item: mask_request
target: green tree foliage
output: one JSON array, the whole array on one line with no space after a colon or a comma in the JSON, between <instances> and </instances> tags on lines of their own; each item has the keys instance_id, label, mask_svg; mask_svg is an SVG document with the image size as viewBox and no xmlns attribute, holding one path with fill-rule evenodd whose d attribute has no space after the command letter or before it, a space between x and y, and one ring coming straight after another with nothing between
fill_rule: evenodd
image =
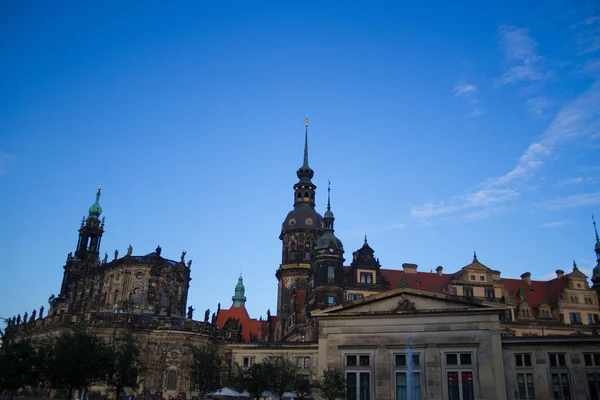
<instances>
[{"instance_id":1,"label":"green tree foliage","mask_svg":"<svg viewBox=\"0 0 600 400\"><path fill-rule=\"evenodd\" d=\"M110 347L105 344L100 338L81 329L76 329L71 332L61 334L50 346L42 351L47 354L45 371L47 380L54 387L62 386L68 390L69 399L72 398L73 390L88 387L93 383L105 380L113 365L113 355Z\"/></svg>"},{"instance_id":2,"label":"green tree foliage","mask_svg":"<svg viewBox=\"0 0 600 400\"><path fill-rule=\"evenodd\" d=\"M346 394L346 382L344 374L338 369L333 367L329 367L323 371L323 375L317 380L313 384L318 395L326 400L336 400L345 398Z\"/></svg>"},{"instance_id":3,"label":"green tree foliage","mask_svg":"<svg viewBox=\"0 0 600 400\"><path fill-rule=\"evenodd\" d=\"M118 399L125 387L137 388L139 379L147 370L140 357L140 350L135 340L131 334L127 334L120 343L113 345L108 356L108 369L106 375L106 383L116 388L116 398Z\"/></svg>"},{"instance_id":4,"label":"green tree foliage","mask_svg":"<svg viewBox=\"0 0 600 400\"><path fill-rule=\"evenodd\" d=\"M220 387L222 367L222 360L217 347L211 344L200 347L192 347L192 359L190 362L190 376L193 383L194 389L198 391L201 399L208 393L216 390Z\"/></svg>"},{"instance_id":5,"label":"green tree foliage","mask_svg":"<svg viewBox=\"0 0 600 400\"><path fill-rule=\"evenodd\" d=\"M9 392L11 398L18 389L26 385L32 385L37 383L39 368L37 367L38 363L38 356L29 338L25 336L16 341L14 330L9 328L4 333L0 332L1 347L0 348L0 391L4 390Z\"/></svg>"},{"instance_id":6,"label":"green tree foliage","mask_svg":"<svg viewBox=\"0 0 600 400\"><path fill-rule=\"evenodd\" d=\"M273 374L273 365L269 363L256 363L246 369L242 370L238 376L237 384L235 385L237 390L245 390L253 397L258 400L261 397L262 393L270 389L270 385Z\"/></svg>"},{"instance_id":7,"label":"green tree foliage","mask_svg":"<svg viewBox=\"0 0 600 400\"><path fill-rule=\"evenodd\" d=\"M279 399L283 399L283 394L293 390L296 382L297 369L295 364L289 359L283 356L279 356L265 360L265 364L271 366L268 370L270 374L268 379L269 383L269 390L279 395Z\"/></svg>"},{"instance_id":8,"label":"green tree foliage","mask_svg":"<svg viewBox=\"0 0 600 400\"><path fill-rule=\"evenodd\" d=\"M312 382L308 379L306 379L301 376L297 376L295 382L293 391L296 393L298 399L303 400L307 397L312 394L313 388Z\"/></svg>"}]
</instances>

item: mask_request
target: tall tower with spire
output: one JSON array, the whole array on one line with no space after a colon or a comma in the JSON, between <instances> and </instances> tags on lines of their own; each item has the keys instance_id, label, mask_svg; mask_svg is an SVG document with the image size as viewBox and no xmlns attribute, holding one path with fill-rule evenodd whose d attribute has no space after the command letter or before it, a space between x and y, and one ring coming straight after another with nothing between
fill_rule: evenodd
<instances>
[{"instance_id":1,"label":"tall tower with spire","mask_svg":"<svg viewBox=\"0 0 600 400\"><path fill-rule=\"evenodd\" d=\"M293 185L294 195L293 210L289 212L283 222L280 237L282 244L282 261L276 273L278 281L278 298L276 335L278 340L285 337L288 330L292 329L301 310L297 310L296 295L304 296L308 286L308 276L316 242L323 232L324 226L324 220L315 210L315 200L316 186L312 181L315 171L309 166L308 149L308 117L305 121L305 138L303 164L297 171L298 182Z\"/></svg>"}]
</instances>

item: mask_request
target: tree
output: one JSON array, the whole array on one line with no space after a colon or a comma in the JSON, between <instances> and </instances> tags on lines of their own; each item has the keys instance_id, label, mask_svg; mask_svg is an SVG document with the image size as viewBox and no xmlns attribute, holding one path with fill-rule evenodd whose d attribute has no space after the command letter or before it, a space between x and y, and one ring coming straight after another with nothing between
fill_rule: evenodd
<instances>
[{"instance_id":1,"label":"tree","mask_svg":"<svg viewBox=\"0 0 600 400\"><path fill-rule=\"evenodd\" d=\"M15 391L26 385L32 385L37 383L37 365L38 361L36 351L28 337L24 337L17 341L14 334L14 330L9 328L4 333L0 332L1 347L0 348L0 391L7 390L11 400Z\"/></svg>"},{"instance_id":2,"label":"tree","mask_svg":"<svg viewBox=\"0 0 600 400\"><path fill-rule=\"evenodd\" d=\"M323 375L313 383L315 389L319 396L327 400L336 400L345 398L346 394L346 382L344 374L338 369L333 367L329 367L323 371Z\"/></svg>"},{"instance_id":3,"label":"tree","mask_svg":"<svg viewBox=\"0 0 600 400\"><path fill-rule=\"evenodd\" d=\"M283 394L293 390L296 382L297 369L295 364L290 360L282 356L278 356L265 361L266 364L271 366L269 370L271 374L269 378L269 390L278 394L280 400L283 399Z\"/></svg>"},{"instance_id":4,"label":"tree","mask_svg":"<svg viewBox=\"0 0 600 400\"><path fill-rule=\"evenodd\" d=\"M193 383L193 388L199 392L201 400L208 393L217 389L220 387L221 369L222 360L217 347L211 344L208 344L202 347L192 347L192 359L190 362L190 376Z\"/></svg>"},{"instance_id":5,"label":"tree","mask_svg":"<svg viewBox=\"0 0 600 400\"><path fill-rule=\"evenodd\" d=\"M111 368L113 360L111 349L99 338L80 329L75 329L71 332L64 333L57 337L47 350L45 374L50 384L65 387L68 391L68 399L72 400L73 390L84 388L98 381L104 381Z\"/></svg>"},{"instance_id":6,"label":"tree","mask_svg":"<svg viewBox=\"0 0 600 400\"><path fill-rule=\"evenodd\" d=\"M113 345L111 352L108 371L106 377L106 382L116 388L116 398L118 399L125 387L137 388L138 384L138 379L145 373L146 369L140 358L140 350L131 334L127 334L124 339L120 344Z\"/></svg>"},{"instance_id":7,"label":"tree","mask_svg":"<svg viewBox=\"0 0 600 400\"><path fill-rule=\"evenodd\" d=\"M298 399L303 400L307 397L312 393L313 386L308 376L300 376L302 375L296 377L293 391L296 393Z\"/></svg>"},{"instance_id":8,"label":"tree","mask_svg":"<svg viewBox=\"0 0 600 400\"><path fill-rule=\"evenodd\" d=\"M262 394L270 388L270 384L273 373L272 371L273 367L271 363L256 363L246 369L242 370L238 377L237 384L235 385L238 390L246 391L257 400L259 400Z\"/></svg>"}]
</instances>

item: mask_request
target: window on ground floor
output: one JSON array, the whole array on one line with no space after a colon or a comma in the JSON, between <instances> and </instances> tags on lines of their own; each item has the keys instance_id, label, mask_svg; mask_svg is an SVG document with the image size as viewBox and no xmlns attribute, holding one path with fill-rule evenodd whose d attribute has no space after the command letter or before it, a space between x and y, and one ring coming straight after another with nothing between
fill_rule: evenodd
<instances>
[{"instance_id":1,"label":"window on ground floor","mask_svg":"<svg viewBox=\"0 0 600 400\"><path fill-rule=\"evenodd\" d=\"M533 373L517 373L518 395L518 400L530 400L535 399L535 391L533 377Z\"/></svg>"},{"instance_id":2,"label":"window on ground floor","mask_svg":"<svg viewBox=\"0 0 600 400\"><path fill-rule=\"evenodd\" d=\"M370 400L370 372L353 371L346 373L347 400Z\"/></svg>"},{"instance_id":3,"label":"window on ground floor","mask_svg":"<svg viewBox=\"0 0 600 400\"><path fill-rule=\"evenodd\" d=\"M460 370L462 371L447 371L448 397L449 400L474 400L473 371Z\"/></svg>"},{"instance_id":4,"label":"window on ground floor","mask_svg":"<svg viewBox=\"0 0 600 400\"><path fill-rule=\"evenodd\" d=\"M592 372L587 374L587 379L588 391L589 399L594 400L600 400L600 372Z\"/></svg>"},{"instance_id":5,"label":"window on ground floor","mask_svg":"<svg viewBox=\"0 0 600 400\"><path fill-rule=\"evenodd\" d=\"M567 373L552 373L552 387L553 399L560 400L572 400L570 388L569 378Z\"/></svg>"}]
</instances>

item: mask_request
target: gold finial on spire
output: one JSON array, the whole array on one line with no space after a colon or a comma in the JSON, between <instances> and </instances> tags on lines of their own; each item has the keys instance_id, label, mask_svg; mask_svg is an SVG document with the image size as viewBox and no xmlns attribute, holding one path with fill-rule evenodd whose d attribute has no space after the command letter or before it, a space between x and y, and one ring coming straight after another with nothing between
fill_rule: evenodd
<instances>
[{"instance_id":1,"label":"gold finial on spire","mask_svg":"<svg viewBox=\"0 0 600 400\"><path fill-rule=\"evenodd\" d=\"M305 126L308 127L308 122L309 120L307 116L305 119Z\"/></svg>"}]
</instances>

